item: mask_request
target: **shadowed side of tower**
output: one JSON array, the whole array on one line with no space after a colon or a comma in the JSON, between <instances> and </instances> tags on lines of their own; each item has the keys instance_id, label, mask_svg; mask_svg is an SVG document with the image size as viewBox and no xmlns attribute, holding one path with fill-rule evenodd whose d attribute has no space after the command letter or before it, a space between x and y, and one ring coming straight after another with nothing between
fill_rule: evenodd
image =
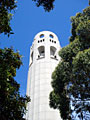
<instances>
[{"instance_id":1,"label":"shadowed side of tower","mask_svg":"<svg viewBox=\"0 0 90 120\"><path fill-rule=\"evenodd\" d=\"M58 51L61 49L58 38L57 37L55 34L49 31L45 31L38 33L35 37L32 45L30 49L30 61L28 74L27 89L27 95L31 97L31 101L32 102L28 103L27 108L26 120L61 120L60 115L58 110L51 109L49 106L49 95L52 90L51 83L51 77L52 73L60 60L60 57L58 55Z\"/></svg>"}]
</instances>

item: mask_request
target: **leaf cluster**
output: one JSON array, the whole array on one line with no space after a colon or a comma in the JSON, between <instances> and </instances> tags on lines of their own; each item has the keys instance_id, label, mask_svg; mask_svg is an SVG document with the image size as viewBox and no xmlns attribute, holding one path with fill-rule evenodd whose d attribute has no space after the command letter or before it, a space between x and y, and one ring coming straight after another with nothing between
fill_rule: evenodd
<instances>
[{"instance_id":1,"label":"leaf cluster","mask_svg":"<svg viewBox=\"0 0 90 120\"><path fill-rule=\"evenodd\" d=\"M39 6L43 6L44 10L49 12L49 11L53 9L54 7L53 2L56 0L31 0L35 2L36 2L36 6L39 7Z\"/></svg>"},{"instance_id":2,"label":"leaf cluster","mask_svg":"<svg viewBox=\"0 0 90 120\"><path fill-rule=\"evenodd\" d=\"M15 11L16 6L17 8L16 1L14 0L0 0L0 34L3 33L8 35L9 36L11 34L13 34L12 30L10 26L10 21L12 18L12 14L11 13L14 9Z\"/></svg>"}]
</instances>

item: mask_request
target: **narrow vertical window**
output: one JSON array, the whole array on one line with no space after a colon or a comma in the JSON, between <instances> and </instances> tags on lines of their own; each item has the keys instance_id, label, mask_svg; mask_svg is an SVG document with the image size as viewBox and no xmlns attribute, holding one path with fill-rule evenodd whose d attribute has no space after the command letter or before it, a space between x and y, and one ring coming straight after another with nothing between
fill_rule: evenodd
<instances>
[{"instance_id":1,"label":"narrow vertical window","mask_svg":"<svg viewBox=\"0 0 90 120\"><path fill-rule=\"evenodd\" d=\"M31 54L31 65L33 62L33 51Z\"/></svg>"}]
</instances>

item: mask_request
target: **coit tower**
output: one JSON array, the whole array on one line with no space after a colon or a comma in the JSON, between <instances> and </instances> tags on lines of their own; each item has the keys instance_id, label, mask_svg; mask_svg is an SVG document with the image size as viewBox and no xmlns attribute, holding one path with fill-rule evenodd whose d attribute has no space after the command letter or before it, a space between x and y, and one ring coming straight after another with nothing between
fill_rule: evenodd
<instances>
[{"instance_id":1,"label":"coit tower","mask_svg":"<svg viewBox=\"0 0 90 120\"><path fill-rule=\"evenodd\" d=\"M60 115L58 110L53 110L55 109L50 108L49 103L49 95L52 90L51 83L52 79L51 78L52 73L60 60L60 57L58 55L58 51L61 49L58 38L57 37L55 34L49 31L42 31L35 36L34 40L30 49L30 61L28 74L27 89L27 95L30 96L32 102L28 103L27 108L26 120L61 120Z\"/></svg>"}]
</instances>

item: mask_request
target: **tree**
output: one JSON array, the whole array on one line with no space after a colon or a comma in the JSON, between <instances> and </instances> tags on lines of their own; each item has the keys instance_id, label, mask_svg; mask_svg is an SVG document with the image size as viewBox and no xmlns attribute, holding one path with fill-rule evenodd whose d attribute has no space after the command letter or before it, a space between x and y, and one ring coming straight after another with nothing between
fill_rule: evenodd
<instances>
[{"instance_id":1,"label":"tree","mask_svg":"<svg viewBox=\"0 0 90 120\"><path fill-rule=\"evenodd\" d=\"M30 101L29 97L25 96L27 97L20 96L19 89L20 85L16 82L14 78L16 75L16 69L19 69L22 63L21 61L21 57L17 51L16 53L12 50L14 49L8 48L4 48L6 49L0 49L0 119L3 120L22 120L23 118L24 113L25 115L26 109L26 103Z\"/></svg>"},{"instance_id":2,"label":"tree","mask_svg":"<svg viewBox=\"0 0 90 120\"><path fill-rule=\"evenodd\" d=\"M14 0L0 0L0 34L3 33L8 35L9 36L11 34L13 34L12 30L10 26L10 20L12 19L12 15L11 12L14 11L17 6L16 5L16 1Z\"/></svg>"},{"instance_id":3,"label":"tree","mask_svg":"<svg viewBox=\"0 0 90 120\"><path fill-rule=\"evenodd\" d=\"M59 53L61 60L52 75L52 80L53 78L51 85L52 83L53 90L50 94L50 106L56 109L60 109L59 110L63 119L64 120L76 120L77 117L83 120L89 120L90 118L90 7L88 7L82 11L84 12L82 13L77 13L76 16L71 18L72 26L72 30L71 28L72 35L70 38L70 44L63 48L62 49Z\"/></svg>"}]
</instances>

